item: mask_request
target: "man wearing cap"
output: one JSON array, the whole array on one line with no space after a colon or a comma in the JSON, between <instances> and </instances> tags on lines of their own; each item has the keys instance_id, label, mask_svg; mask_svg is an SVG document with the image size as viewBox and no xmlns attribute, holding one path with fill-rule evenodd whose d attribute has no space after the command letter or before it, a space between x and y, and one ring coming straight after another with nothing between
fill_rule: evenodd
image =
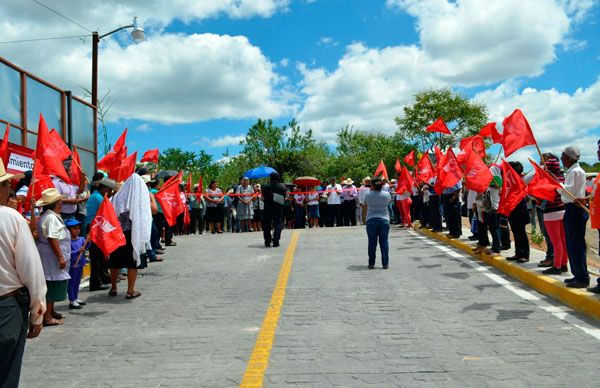
<instances>
[{"instance_id":1,"label":"man wearing cap","mask_svg":"<svg viewBox=\"0 0 600 388\"><path fill-rule=\"evenodd\" d=\"M352 179L349 178L344 181L344 187L343 191L340 196L342 203L342 221L344 226L356 226L356 199L358 196L358 192L356 188Z\"/></svg>"},{"instance_id":2,"label":"man wearing cap","mask_svg":"<svg viewBox=\"0 0 600 388\"><path fill-rule=\"evenodd\" d=\"M0 207L0 313L0 379L0 387L18 387L22 360L25 344L25 339L38 337L42 329L42 317L46 310L45 300L46 290L46 284L40 257L28 225L25 219L15 210L3 205L7 200L10 189L10 180L15 176L6 172L1 158L0 161Z\"/></svg>"},{"instance_id":3,"label":"man wearing cap","mask_svg":"<svg viewBox=\"0 0 600 388\"><path fill-rule=\"evenodd\" d=\"M98 246L91 242L89 253L90 255L90 262L91 266L89 283L90 291L104 290L109 288L110 281L110 277L104 255ZM89 231L89 227L94 219L99 208L105 196L110 197L113 191L116 187L116 182L109 178L103 178L95 183L97 188L90 196L86 205L86 230Z\"/></svg>"},{"instance_id":4,"label":"man wearing cap","mask_svg":"<svg viewBox=\"0 0 600 388\"><path fill-rule=\"evenodd\" d=\"M575 202L573 198L583 198L587 195L585 191L586 185L586 178L584 170L579 165L580 152L577 147L569 146L562 152L561 159L563 165L567 170L565 174L565 182L562 189L558 189L561 196L561 200L566 206L566 208L563 220L565 228L567 250L571 271L574 277L565 280L567 287L574 288L584 288L588 286L590 280L587 268L586 243L585 239L586 225L589 215L581 205Z\"/></svg>"}]
</instances>

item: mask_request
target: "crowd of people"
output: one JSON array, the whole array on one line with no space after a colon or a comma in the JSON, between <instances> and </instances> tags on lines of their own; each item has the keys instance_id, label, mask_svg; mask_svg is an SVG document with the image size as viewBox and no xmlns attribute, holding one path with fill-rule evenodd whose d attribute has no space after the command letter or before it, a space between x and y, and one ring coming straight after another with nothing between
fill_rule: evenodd
<instances>
[{"instance_id":1,"label":"crowd of people","mask_svg":"<svg viewBox=\"0 0 600 388\"><path fill-rule=\"evenodd\" d=\"M265 247L278 247L282 229L295 229L365 225L368 238L368 269L374 269L376 248L380 244L383 269L389 267L388 238L390 224L410 229L416 220L419 227L441 232L445 229L449 238L459 238L463 230L463 219L467 219L471 232L469 239L475 242L474 253L486 252L495 256L515 245L515 254L506 260L524 263L530 260L530 244L526 228L534 215L541 220L540 227L548 247L545 260L538 264L545 274L562 274L570 270L574 277L564 280L568 288L585 288L591 284L587 269L585 233L589 217L588 202L591 198L592 212L598 212L600 197L596 192L597 179L591 197L586 197L586 177L579 164L580 152L576 147L567 147L559 157L544 153L542 162L546 169L563 187L556 190L553 200L525 198L506 216L498 212L503 181L502 166L495 164L488 166L493 178L489 186L478 192L466 188L460 180L453 186L436 191L436 176L427 182L416 182L407 189L399 180L364 177L359 185L344 177L339 184L334 177L315 186L299 186L282 184L278 173L272 173L267 184L253 184L243 175L233 187L222 189L214 179L203 192L196 186L188 193L180 182L180 199L187 210L178 215L176 224L170 225L156 196L169 177L159 180L142 167L124 182L116 182L100 171L76 186L53 176L52 187L44 189L36 201L30 192L34 187L31 170L19 176L7 173L0 162L0 309L14 308L0 318L0 327L7 328L2 337L2 348L10 350L0 356L0 382L17 382L25 339L38 336L43 326L63 325L65 317L54 308L54 304L68 299L69 309L82 309L87 303L78 297L83 269L88 259L90 264L89 291L108 290L108 297L118 296L118 282L127 280L126 299L135 299L142 295L135 287L138 271L150 262L160 262L167 247L174 246L173 235L263 232ZM88 237L91 229L108 226L96 216L105 199L110 199L126 242L108 255ZM512 168L525 183L533 179L533 174L524 174L522 163L510 162ZM600 294L599 285L587 289ZM64 168L68 171L71 159L66 159ZM591 227L600 228L594 221Z\"/></svg>"}]
</instances>

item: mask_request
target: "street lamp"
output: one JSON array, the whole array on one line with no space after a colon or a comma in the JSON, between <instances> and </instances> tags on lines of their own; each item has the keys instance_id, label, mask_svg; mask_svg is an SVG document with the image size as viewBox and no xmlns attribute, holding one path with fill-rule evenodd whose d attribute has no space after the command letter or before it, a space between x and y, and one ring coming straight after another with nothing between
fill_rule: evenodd
<instances>
[{"instance_id":1,"label":"street lamp","mask_svg":"<svg viewBox=\"0 0 600 388\"><path fill-rule=\"evenodd\" d=\"M112 34L127 28L133 28L131 35L136 44L145 40L145 33L143 29L137 25L137 17L134 17L133 24L120 27L100 36L97 31L92 34L92 87L91 104L96 108L98 97L97 90L98 68L98 44L101 39Z\"/></svg>"}]
</instances>

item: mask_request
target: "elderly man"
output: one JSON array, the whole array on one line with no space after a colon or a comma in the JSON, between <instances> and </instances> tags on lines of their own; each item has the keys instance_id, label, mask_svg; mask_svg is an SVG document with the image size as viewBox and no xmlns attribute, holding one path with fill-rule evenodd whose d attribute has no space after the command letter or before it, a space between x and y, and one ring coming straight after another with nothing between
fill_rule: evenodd
<instances>
[{"instance_id":1,"label":"elderly man","mask_svg":"<svg viewBox=\"0 0 600 388\"><path fill-rule=\"evenodd\" d=\"M580 152L578 148L569 146L562 152L561 159L563 166L567 169L565 175L565 182L563 185L563 189L559 189L562 201L566 206L566 208L563 220L565 228L566 241L567 249L571 271L574 277L565 280L567 287L574 288L584 288L589 286L590 279L587 269L586 242L585 239L586 225L589 215L582 206L574 201L574 198L583 198L587 195L585 191L586 185L586 178L584 170L579 165Z\"/></svg>"},{"instance_id":2,"label":"elderly man","mask_svg":"<svg viewBox=\"0 0 600 388\"><path fill-rule=\"evenodd\" d=\"M17 387L19 382L21 366L26 338L36 338L42 330L42 317L46 309L45 303L46 285L41 260L29 227L26 221L17 211L4 205L7 201L10 189L10 181L13 175L6 173L2 160L0 159L0 336L0 387Z\"/></svg>"},{"instance_id":3,"label":"elderly man","mask_svg":"<svg viewBox=\"0 0 600 388\"><path fill-rule=\"evenodd\" d=\"M356 226L356 200L358 196L358 191L354 185L354 181L349 178L344 181L344 187L343 191L340 196L342 202L341 207L342 217L342 221L344 226Z\"/></svg>"}]
</instances>

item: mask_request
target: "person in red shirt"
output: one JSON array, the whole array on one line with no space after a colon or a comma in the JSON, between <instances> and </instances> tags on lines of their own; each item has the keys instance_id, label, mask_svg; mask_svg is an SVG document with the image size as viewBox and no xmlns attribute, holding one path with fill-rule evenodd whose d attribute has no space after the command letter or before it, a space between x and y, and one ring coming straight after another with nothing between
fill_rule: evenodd
<instances>
[{"instance_id":1,"label":"person in red shirt","mask_svg":"<svg viewBox=\"0 0 600 388\"><path fill-rule=\"evenodd\" d=\"M598 229L600 234L600 189L599 191L600 183L600 173L595 179L592 188L592 192L590 198L590 211L591 227L594 229ZM594 286L587 289L589 291L600 295L600 278L598 278L598 283ZM598 140L597 157L600 162L600 140ZM578 202L585 203L585 199L579 199Z\"/></svg>"}]
</instances>

